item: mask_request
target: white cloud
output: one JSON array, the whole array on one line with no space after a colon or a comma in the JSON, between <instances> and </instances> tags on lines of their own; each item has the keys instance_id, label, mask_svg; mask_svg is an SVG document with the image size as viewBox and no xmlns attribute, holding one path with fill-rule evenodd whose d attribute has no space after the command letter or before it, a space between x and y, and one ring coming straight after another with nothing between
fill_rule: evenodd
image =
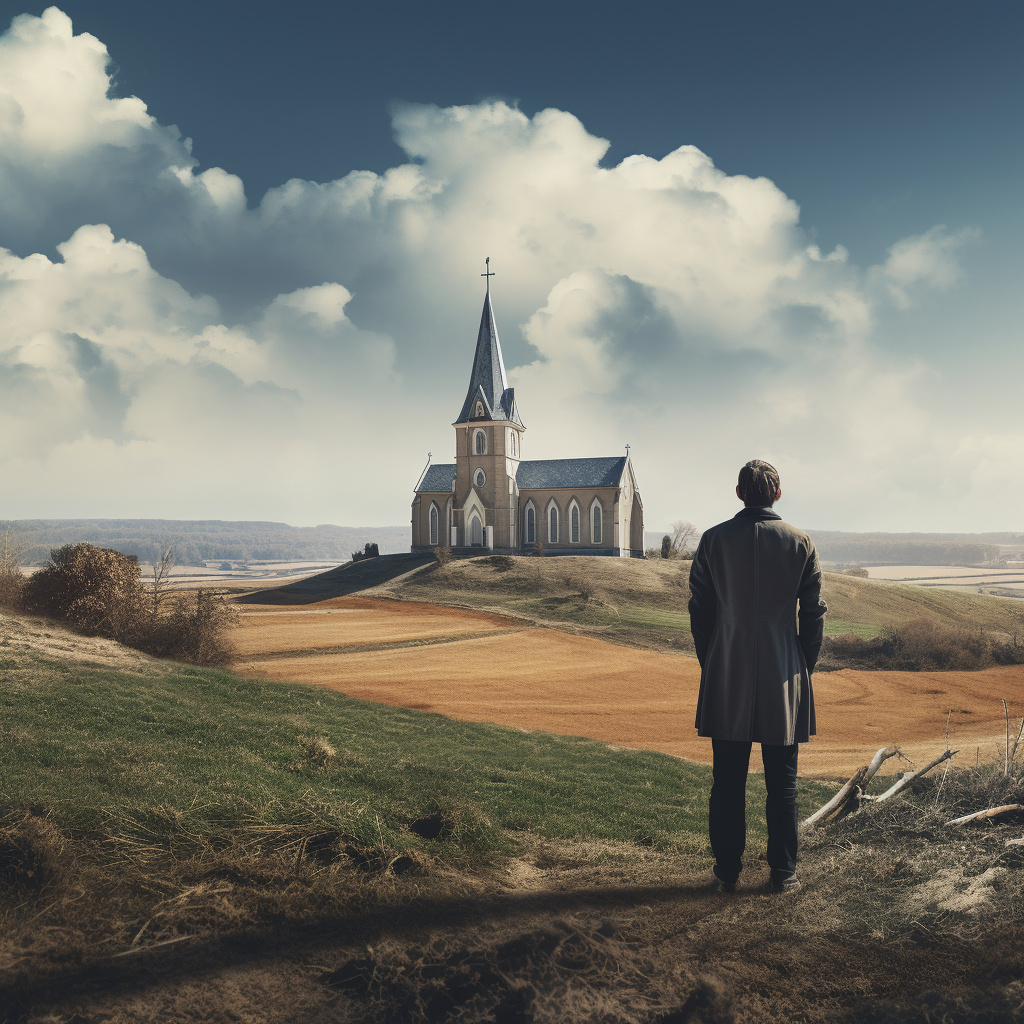
<instances>
[{"instance_id":1,"label":"white cloud","mask_svg":"<svg viewBox=\"0 0 1024 1024\"><path fill-rule=\"evenodd\" d=\"M549 109L530 117L502 103L397 109L394 129L411 162L380 175L359 170L323 185L293 178L248 209L243 181L219 167L201 170L176 128L158 125L139 98L110 99L106 48L52 7L40 19L22 15L0 40L0 246L0 472L10 485L7 516L86 514L285 519L294 522L403 522L427 448L443 459L469 370L481 297L477 268L485 254L494 257L496 311L527 433L526 457L608 454L632 444L651 526L682 517L705 525L732 512L732 479L739 464L754 456L777 460L793 520L825 528L924 528L979 524L1001 477L1015 468L1016 441L997 430L961 427L930 395L935 369L885 353L872 334L878 309L957 282L959 249L974 235L937 228L893 244L884 266L860 270L841 244L824 256L800 229L798 205L768 179L725 174L701 151L685 145L659 160L636 155L611 168L599 166L608 147L569 113ZM900 498L865 510L852 496L867 487ZM935 513L935 488L949 497L954 513ZM1024 498L1017 482L1006 487L1007 501Z\"/></svg>"}]
</instances>

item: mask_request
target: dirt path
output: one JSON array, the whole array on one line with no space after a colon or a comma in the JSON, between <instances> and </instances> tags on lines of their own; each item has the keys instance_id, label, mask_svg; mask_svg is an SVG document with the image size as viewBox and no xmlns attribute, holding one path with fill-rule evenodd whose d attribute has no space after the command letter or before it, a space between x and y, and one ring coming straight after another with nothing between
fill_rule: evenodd
<instances>
[{"instance_id":1,"label":"dirt path","mask_svg":"<svg viewBox=\"0 0 1024 1024\"><path fill-rule=\"evenodd\" d=\"M356 697L478 721L599 739L614 745L647 748L707 763L710 758L710 742L697 738L693 724L700 668L693 658L635 649L547 628L534 628L500 616L436 606L352 598L337 598L300 609L242 610L237 670L265 678L327 686ZM1001 697L1006 697L1014 714L1020 714L1024 669L1018 665L973 672L910 673L843 670L814 677L819 736L801 750L801 772L806 775L851 774L877 747L895 743L914 761L927 761L943 748L948 711L950 745L961 750L962 763L999 756L1004 733Z\"/></svg>"},{"instance_id":2,"label":"dirt path","mask_svg":"<svg viewBox=\"0 0 1024 1024\"><path fill-rule=\"evenodd\" d=\"M1014 927L987 937L911 929L897 942L844 926L826 889L831 870L826 857L806 863L804 891L782 900L761 895L753 879L730 898L712 892L684 861L653 854L628 865L571 859L570 851L537 845L492 878L434 878L377 883L375 905L329 906L313 920L239 926L203 935L203 907L196 905L190 938L118 957L92 951L34 976L0 971L0 995L21 1024L237 1020L281 1024L364 1021L368 1024L487 1020L513 1024L578 1024L601 1020L621 1024L740 1024L797 1020L812 1024L852 1024L868 1019L897 1024L931 1020L1014 1021L1024 994L1017 977ZM221 913L245 898L230 880L213 887Z\"/></svg>"}]
</instances>

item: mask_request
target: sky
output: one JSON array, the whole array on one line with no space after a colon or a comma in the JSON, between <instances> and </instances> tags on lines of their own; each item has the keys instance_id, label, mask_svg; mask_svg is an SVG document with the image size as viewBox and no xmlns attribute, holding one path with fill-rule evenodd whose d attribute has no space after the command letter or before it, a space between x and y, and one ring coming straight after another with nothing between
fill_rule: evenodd
<instances>
[{"instance_id":1,"label":"sky","mask_svg":"<svg viewBox=\"0 0 1024 1024\"><path fill-rule=\"evenodd\" d=\"M483 294L483 258L491 257L493 303L509 376L525 423L524 458L615 455L629 444L650 530L683 518L703 529L735 513L735 473L748 458L767 458L781 471L784 518L807 529L977 532L1024 529L1022 154L1024 4L920 2L447 3L71 2L61 5L0 3L0 519L84 517L277 520L294 524L390 525L407 522L413 487L426 460L453 461L455 418L465 397Z\"/></svg>"}]
</instances>

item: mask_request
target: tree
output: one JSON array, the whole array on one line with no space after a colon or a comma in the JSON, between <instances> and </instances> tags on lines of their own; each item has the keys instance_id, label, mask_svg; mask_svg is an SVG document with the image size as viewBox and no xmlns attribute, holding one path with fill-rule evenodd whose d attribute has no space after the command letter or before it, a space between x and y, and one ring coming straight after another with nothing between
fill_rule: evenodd
<instances>
[{"instance_id":1,"label":"tree","mask_svg":"<svg viewBox=\"0 0 1024 1024\"><path fill-rule=\"evenodd\" d=\"M21 602L25 578L21 570L21 565L25 551L24 546L17 535L12 533L10 524L7 524L0 547L0 607L17 608Z\"/></svg>"},{"instance_id":2,"label":"tree","mask_svg":"<svg viewBox=\"0 0 1024 1024\"><path fill-rule=\"evenodd\" d=\"M173 544L161 550L161 546L157 546L153 566L152 593L152 614L155 619L159 614L164 599L172 588L170 577L171 571L176 563L176 550Z\"/></svg>"},{"instance_id":3,"label":"tree","mask_svg":"<svg viewBox=\"0 0 1024 1024\"><path fill-rule=\"evenodd\" d=\"M691 522L677 521L672 524L670 530L670 546L671 552L669 557L684 559L692 559L696 550L698 535L697 529Z\"/></svg>"}]
</instances>

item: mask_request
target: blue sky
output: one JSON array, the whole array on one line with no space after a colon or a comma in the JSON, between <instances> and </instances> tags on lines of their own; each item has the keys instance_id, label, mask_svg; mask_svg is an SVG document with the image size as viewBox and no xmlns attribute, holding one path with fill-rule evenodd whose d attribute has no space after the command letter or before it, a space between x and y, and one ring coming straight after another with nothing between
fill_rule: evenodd
<instances>
[{"instance_id":1,"label":"blue sky","mask_svg":"<svg viewBox=\"0 0 1024 1024\"><path fill-rule=\"evenodd\" d=\"M1022 529L1024 441L1018 410L1024 367L1021 343L1022 6L1018 3L413 4L91 3L61 5L73 28L42 5L0 3L0 25L28 13L0 55L0 185L0 245L9 251L0 292L10 314L0 332L0 381L6 408L0 467L14 484L2 515L281 519L293 523L401 523L426 449L446 459L471 355L480 298L477 262L492 256L499 331L528 430L525 457L611 454L630 442L651 527L685 517L704 527L732 513L731 482L740 461L765 456L780 465L788 519L811 528L916 530Z\"/></svg>"}]
</instances>

